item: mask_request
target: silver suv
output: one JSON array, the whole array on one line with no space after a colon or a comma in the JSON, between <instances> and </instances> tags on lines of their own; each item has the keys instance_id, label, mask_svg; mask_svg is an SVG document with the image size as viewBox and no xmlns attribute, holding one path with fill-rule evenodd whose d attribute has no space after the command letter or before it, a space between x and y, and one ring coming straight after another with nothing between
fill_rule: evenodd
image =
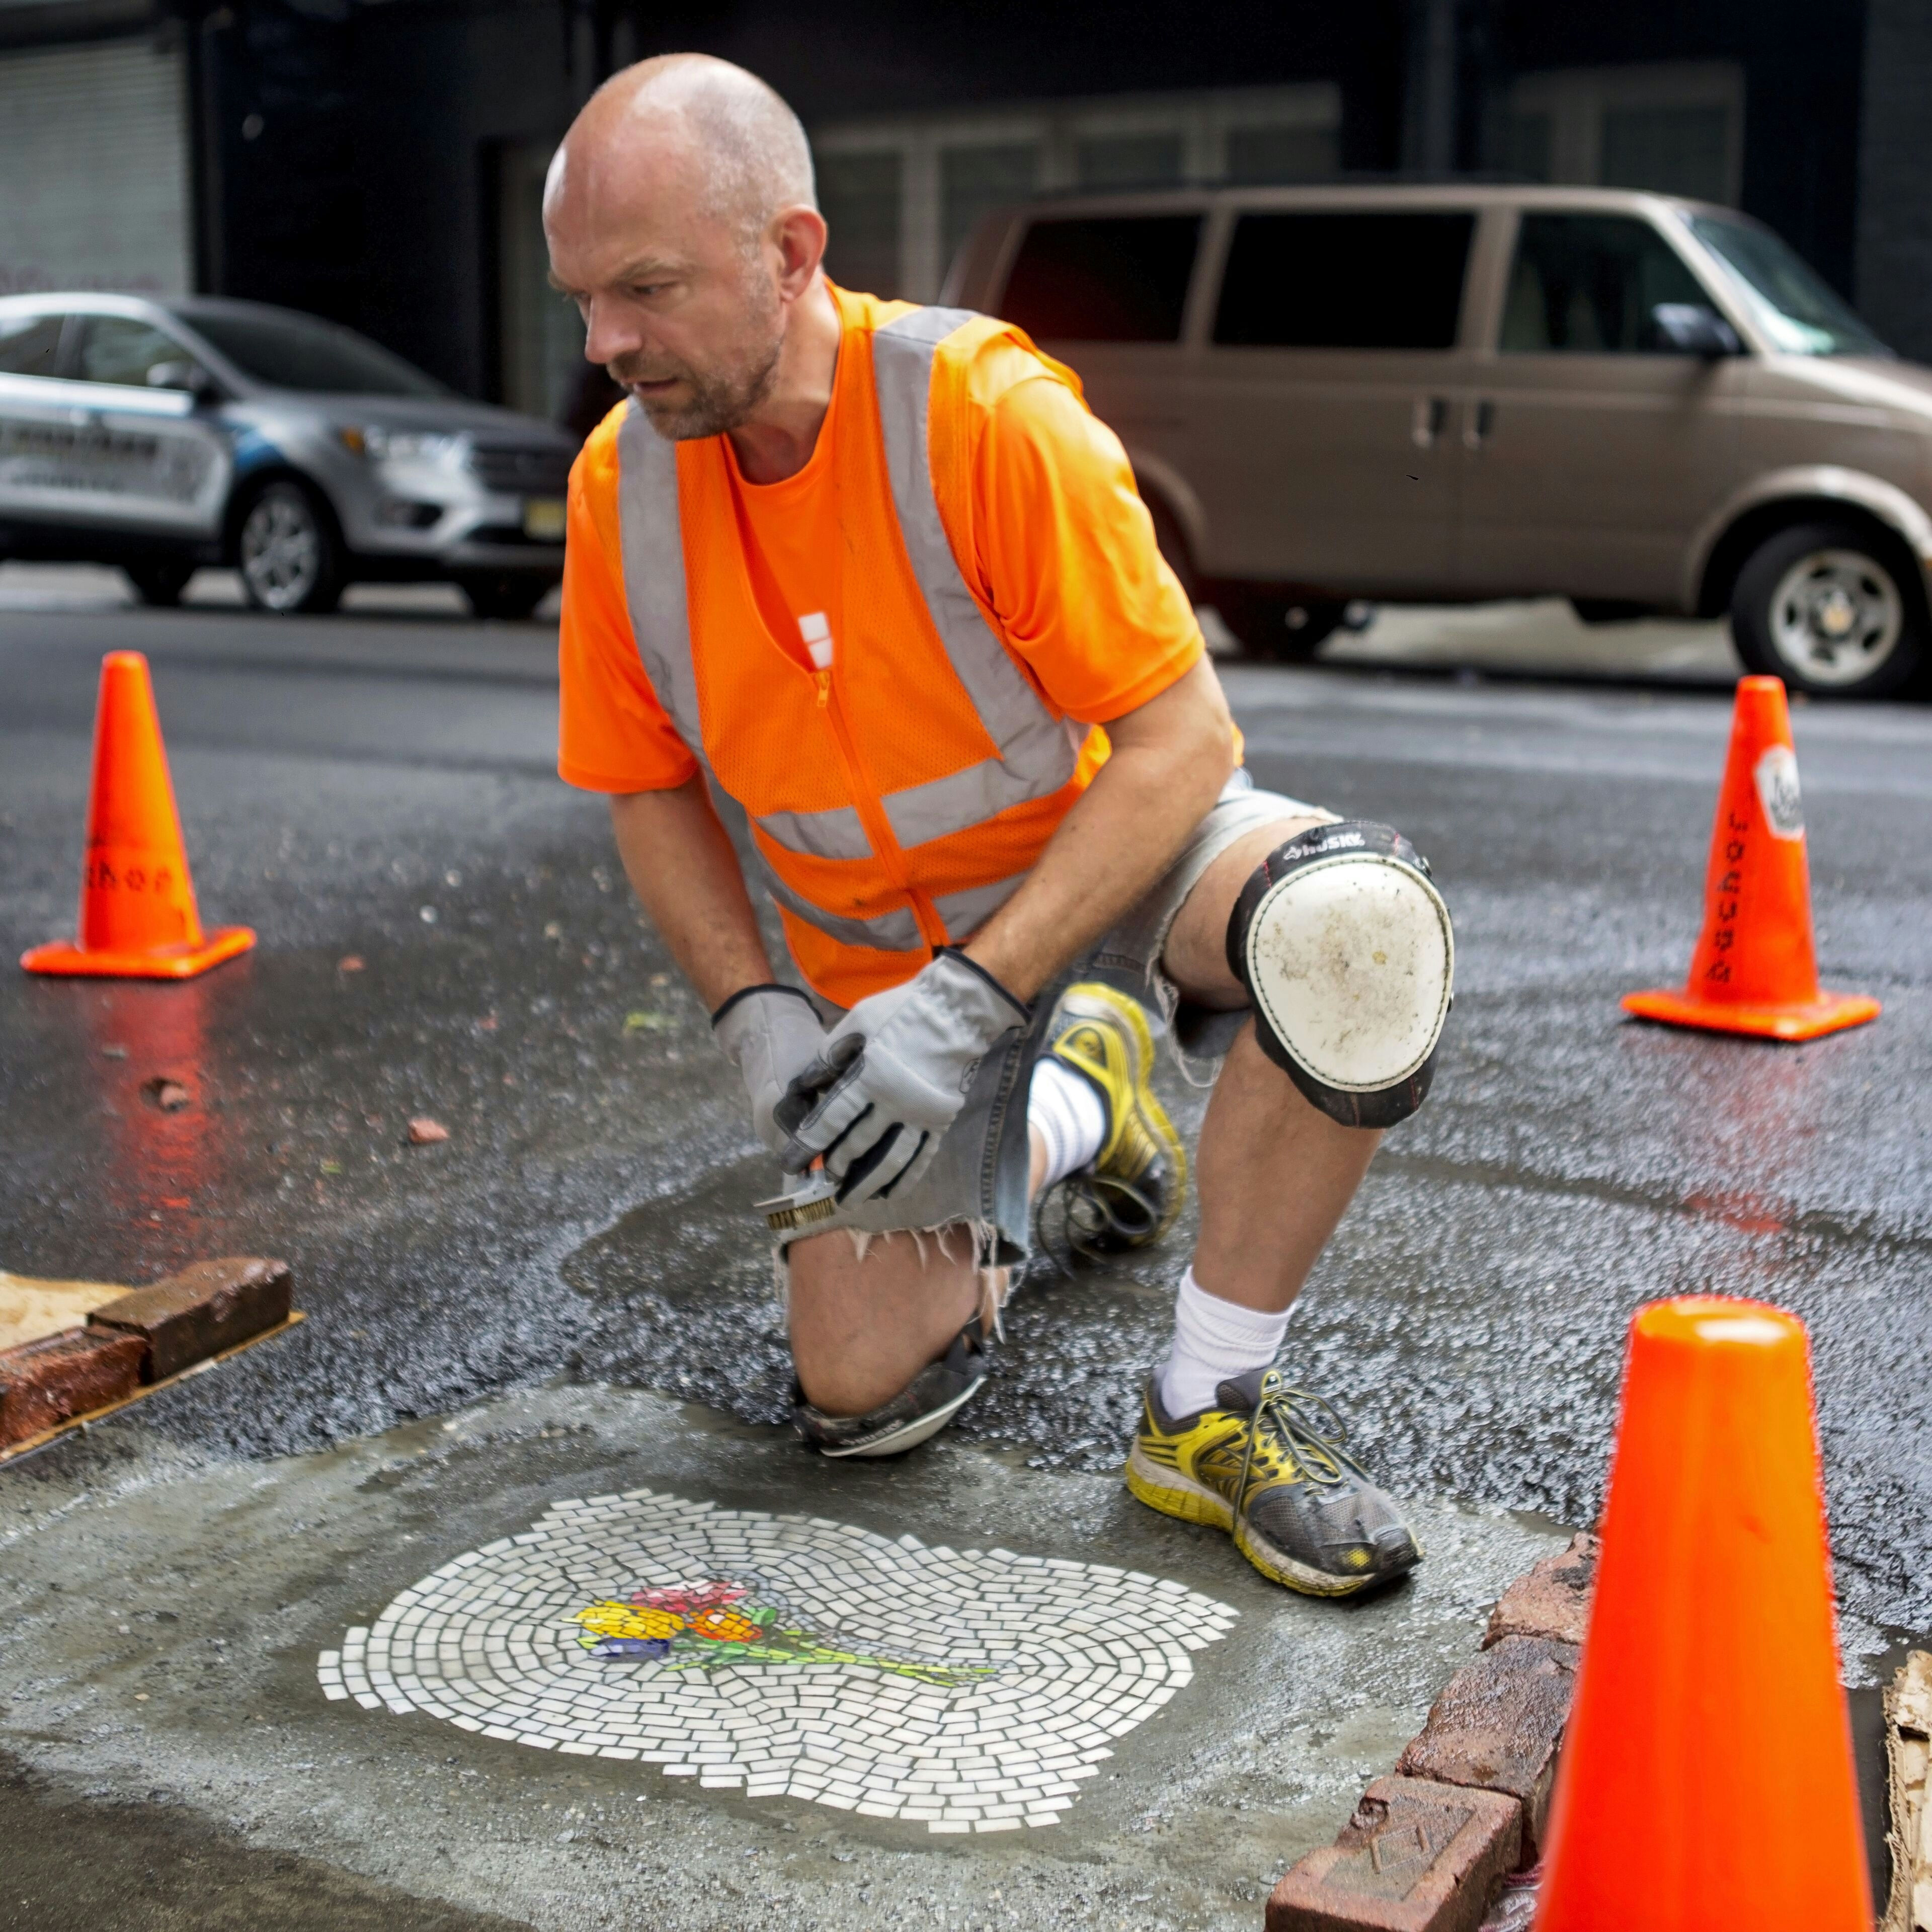
<instances>
[{"instance_id":1,"label":"silver suv","mask_svg":"<svg viewBox=\"0 0 1932 1932\"><path fill-rule=\"evenodd\" d=\"M1092 405L1125 442L1169 558L1250 648L1276 658L1309 656L1356 598L1427 603L1558 594L1590 621L1654 611L1729 617L1746 665L1814 692L1874 697L1900 688L1932 658L1927 593L1932 555L1932 372L1897 359L1774 233L1728 209L1641 193L1472 184L1182 190L1034 203L987 217L955 262L945 298L1013 320L1079 372Z\"/></svg>"},{"instance_id":2,"label":"silver suv","mask_svg":"<svg viewBox=\"0 0 1932 1932\"><path fill-rule=\"evenodd\" d=\"M214 298L143 299L76 292L0 298L0 558L118 564L149 604L174 604L195 568L206 563L236 567L250 603L277 613L327 611L351 581L454 580L482 616L526 617L562 574L567 477L577 446L551 424L459 398L403 360L350 330L277 307Z\"/></svg>"}]
</instances>

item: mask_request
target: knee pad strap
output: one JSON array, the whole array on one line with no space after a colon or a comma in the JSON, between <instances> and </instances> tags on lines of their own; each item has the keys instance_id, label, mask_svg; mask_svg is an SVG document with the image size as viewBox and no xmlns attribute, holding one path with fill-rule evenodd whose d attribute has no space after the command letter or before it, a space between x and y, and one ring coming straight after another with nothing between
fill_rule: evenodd
<instances>
[{"instance_id":1,"label":"knee pad strap","mask_svg":"<svg viewBox=\"0 0 1932 1932\"><path fill-rule=\"evenodd\" d=\"M1369 1128L1390 1126L1414 1112L1427 1092L1453 991L1454 940L1448 910L1415 848L1390 827L1372 822L1346 820L1310 829L1276 848L1249 878L1230 916L1226 942L1228 967L1251 998L1259 1045L1313 1104L1341 1124Z\"/></svg>"}]
</instances>

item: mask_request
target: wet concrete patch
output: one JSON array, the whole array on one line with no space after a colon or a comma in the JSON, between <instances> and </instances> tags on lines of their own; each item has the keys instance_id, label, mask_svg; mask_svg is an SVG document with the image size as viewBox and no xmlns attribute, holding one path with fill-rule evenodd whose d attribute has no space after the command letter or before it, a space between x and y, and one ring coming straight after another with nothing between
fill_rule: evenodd
<instances>
[{"instance_id":1,"label":"wet concrete patch","mask_svg":"<svg viewBox=\"0 0 1932 1932\"><path fill-rule=\"evenodd\" d=\"M942 1441L899 1465L860 1469L816 1461L787 1436L646 1394L571 1386L511 1396L314 1456L203 1466L114 1425L37 1462L0 1502L9 1555L0 1594L13 1638L0 1678L8 1712L0 1738L45 1778L86 1781L97 1796L183 1805L253 1849L323 1859L374 1882L557 1928L598 1922L736 1932L762 1914L831 1929L920 1921L935 1905L964 1924L1200 1928L1250 1924L1269 1885L1300 1852L1330 1838L1368 1777L1388 1768L1448 1676L1472 1653L1488 1606L1508 1580L1561 1540L1531 1522L1433 1504L1418 1511L1430 1557L1413 1583L1352 1608L1288 1597L1254 1575L1220 1534L1173 1523L1134 1504L1114 1478L1028 1470L1022 1457ZM563 1756L326 1697L315 1660L429 1570L526 1527L553 1503L642 1487L737 1510L807 1515L935 1547L980 1546L1168 1579L1241 1612L1231 1636L1191 1654L1194 1679L1114 1748L1054 1831L933 1839L922 1824L680 1784L640 1762Z\"/></svg>"},{"instance_id":2,"label":"wet concrete patch","mask_svg":"<svg viewBox=\"0 0 1932 1932\"><path fill-rule=\"evenodd\" d=\"M92 1786L73 1792L33 1775L12 1755L0 1752L0 1824L8 1847L0 1886L0 1927L19 1932L100 1932L102 1928L140 1926L144 1932L254 1932L268 1924L291 1932L340 1932L344 1926L380 1924L386 1932L512 1932L526 1922L485 1911L470 1911L364 1879L327 1861L254 1846L218 1828L185 1804L107 1800Z\"/></svg>"}]
</instances>

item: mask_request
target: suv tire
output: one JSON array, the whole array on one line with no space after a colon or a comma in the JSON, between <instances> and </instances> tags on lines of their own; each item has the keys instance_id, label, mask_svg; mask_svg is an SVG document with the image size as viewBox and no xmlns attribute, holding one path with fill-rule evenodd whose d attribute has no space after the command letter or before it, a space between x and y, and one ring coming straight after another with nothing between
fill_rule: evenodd
<instances>
[{"instance_id":1,"label":"suv tire","mask_svg":"<svg viewBox=\"0 0 1932 1932\"><path fill-rule=\"evenodd\" d=\"M1348 607L1344 602L1316 601L1262 588L1222 586L1215 598L1216 607L1227 627L1250 656L1282 664L1310 662L1321 644L1342 624Z\"/></svg>"},{"instance_id":2,"label":"suv tire","mask_svg":"<svg viewBox=\"0 0 1932 1932\"><path fill-rule=\"evenodd\" d=\"M459 582L476 618L514 621L529 619L552 586L553 579L547 576L533 577L524 573L508 572L465 576Z\"/></svg>"},{"instance_id":3,"label":"suv tire","mask_svg":"<svg viewBox=\"0 0 1932 1932\"><path fill-rule=\"evenodd\" d=\"M1773 534L1750 556L1737 578L1730 604L1731 629L1737 652L1750 672L1778 676L1792 688L1821 697L1874 699L1897 692L1912 680L1925 659L1928 626L1924 592L1905 548L1847 519L1797 524Z\"/></svg>"},{"instance_id":4,"label":"suv tire","mask_svg":"<svg viewBox=\"0 0 1932 1932\"><path fill-rule=\"evenodd\" d=\"M336 608L345 584L343 548L329 512L314 490L302 482L284 477L264 484L246 500L238 521L236 553L244 595L252 608L278 614L323 614Z\"/></svg>"},{"instance_id":5,"label":"suv tire","mask_svg":"<svg viewBox=\"0 0 1932 1932\"><path fill-rule=\"evenodd\" d=\"M140 560L122 564L122 572L129 578L142 602L148 607L170 608L179 605L183 592L198 566L191 561L163 557Z\"/></svg>"}]
</instances>

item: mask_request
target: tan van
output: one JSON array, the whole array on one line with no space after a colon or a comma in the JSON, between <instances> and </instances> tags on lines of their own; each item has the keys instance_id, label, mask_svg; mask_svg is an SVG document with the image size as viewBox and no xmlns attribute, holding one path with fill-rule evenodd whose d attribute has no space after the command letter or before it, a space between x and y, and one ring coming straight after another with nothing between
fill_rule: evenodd
<instances>
[{"instance_id":1,"label":"tan van","mask_svg":"<svg viewBox=\"0 0 1932 1932\"><path fill-rule=\"evenodd\" d=\"M1643 193L1474 184L1202 190L1041 201L986 218L955 262L944 299L1012 320L1081 374L1093 406L1123 437L1175 567L1251 650L1284 659L1308 656L1355 599L1437 602L1559 594L1590 621L1654 612L1729 616L1744 662L1811 692L1874 697L1903 687L1929 658L1927 574L1932 557L1932 372L1898 360L1775 235L1729 210Z\"/></svg>"}]
</instances>

